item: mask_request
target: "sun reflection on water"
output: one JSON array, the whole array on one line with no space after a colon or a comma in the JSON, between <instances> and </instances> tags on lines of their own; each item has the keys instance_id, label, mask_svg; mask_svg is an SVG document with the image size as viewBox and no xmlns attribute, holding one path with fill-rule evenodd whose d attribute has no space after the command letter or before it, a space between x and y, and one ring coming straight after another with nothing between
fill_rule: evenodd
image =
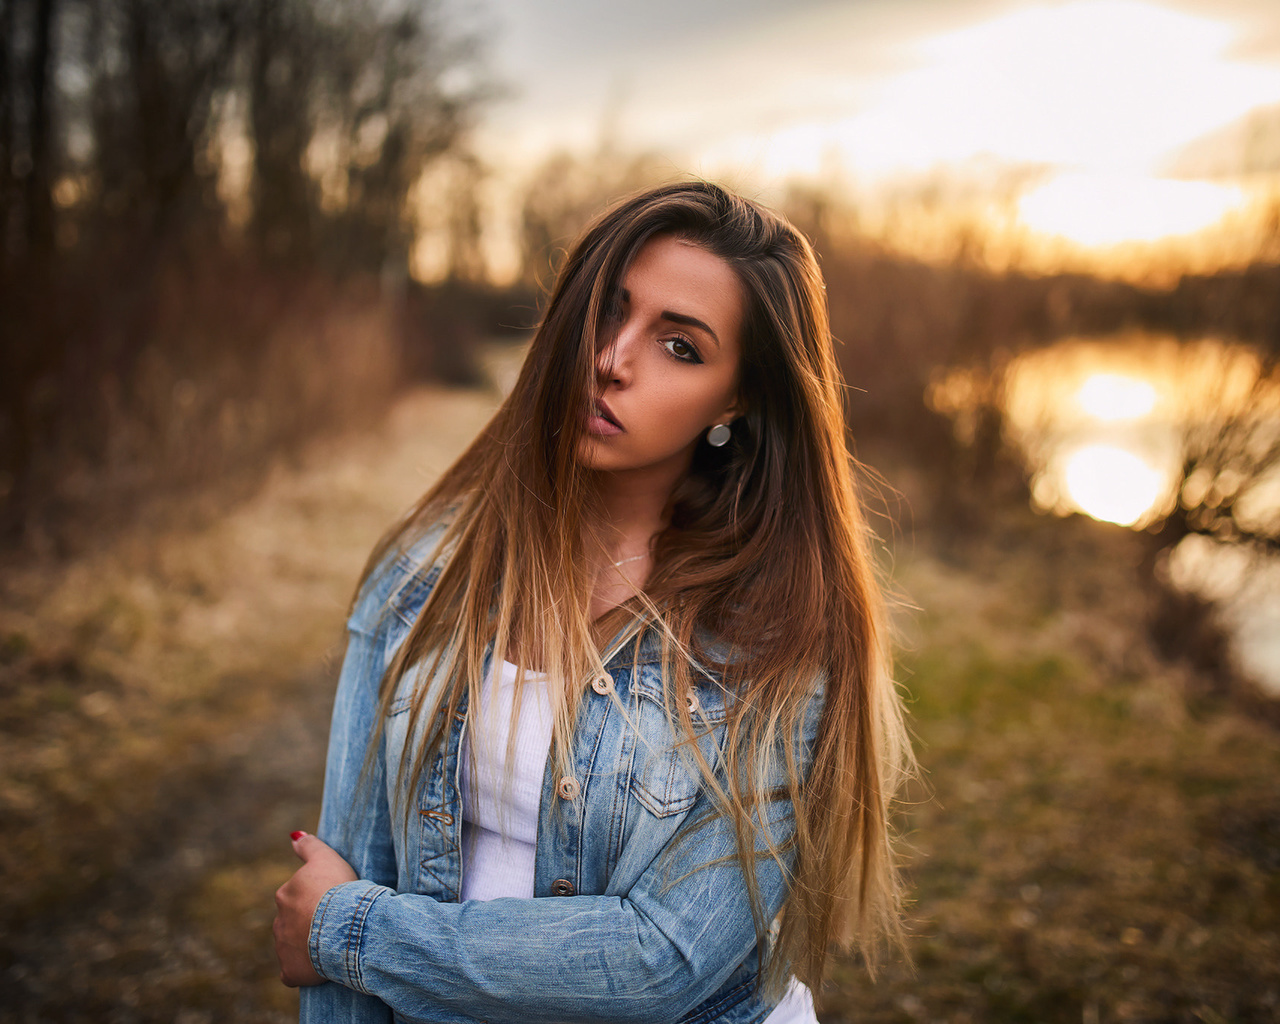
<instances>
[{"instance_id":1,"label":"sun reflection on water","mask_svg":"<svg viewBox=\"0 0 1280 1024\"><path fill-rule=\"evenodd\" d=\"M931 391L931 401L962 425L964 411L993 398L1003 406L1008 440L1021 451L1031 477L1032 501L1039 509L1063 515L1079 512L1097 519L1139 529L1157 522L1181 505L1195 531L1170 550L1163 569L1174 586L1213 601L1238 666L1268 692L1280 697L1280 560L1263 554L1255 544L1227 542L1198 511L1229 509L1230 522L1239 530L1271 538L1280 527L1280 462L1267 462L1267 452L1280 443L1280 377L1250 346L1210 337L1195 341L1134 331L1105 336L1069 339L1013 358L993 386L974 370L947 375Z\"/></svg>"},{"instance_id":2,"label":"sun reflection on water","mask_svg":"<svg viewBox=\"0 0 1280 1024\"><path fill-rule=\"evenodd\" d=\"M954 371L935 382L928 393L931 406L953 418L961 435L978 404L995 399L1002 407L1006 437L1021 453L1029 470L1033 504L1042 510L1065 514L1079 512L1139 529L1169 514L1178 500L1187 508L1221 503L1220 489L1231 484L1232 467L1201 463L1183 480L1188 446L1280 443L1280 387L1265 383L1269 371L1252 348L1211 338L1189 341L1141 332L1124 332L1116 335L1069 339L1015 356L994 383L974 369ZM1280 471L1280 467L1257 476L1233 498L1232 515L1244 528L1272 529L1268 524L1280 514Z\"/></svg>"},{"instance_id":3,"label":"sun reflection on water","mask_svg":"<svg viewBox=\"0 0 1280 1024\"><path fill-rule=\"evenodd\" d=\"M1129 527L1150 516L1173 485L1170 472L1155 464L1140 451L1124 443L1125 430L1089 431L1109 439L1066 446L1059 456L1061 484L1058 492L1074 509L1100 520ZM1150 381L1119 373L1100 372L1089 375L1074 392L1074 402L1083 413L1099 425L1135 423L1150 416L1158 403L1158 391Z\"/></svg>"},{"instance_id":4,"label":"sun reflection on water","mask_svg":"<svg viewBox=\"0 0 1280 1024\"><path fill-rule=\"evenodd\" d=\"M1080 511L1096 519L1124 526L1133 525L1149 514L1169 487L1169 476L1140 455L1124 447L1111 444L1089 444L1074 450L1063 460L1062 474L1067 494Z\"/></svg>"}]
</instances>

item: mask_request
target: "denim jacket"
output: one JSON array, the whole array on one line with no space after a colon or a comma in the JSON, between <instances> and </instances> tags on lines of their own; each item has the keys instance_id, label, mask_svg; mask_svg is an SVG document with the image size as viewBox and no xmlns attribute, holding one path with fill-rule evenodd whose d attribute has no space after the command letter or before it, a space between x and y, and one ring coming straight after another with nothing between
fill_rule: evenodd
<instances>
[{"instance_id":1,"label":"denim jacket","mask_svg":"<svg viewBox=\"0 0 1280 1024\"><path fill-rule=\"evenodd\" d=\"M370 577L348 622L349 642L335 701L318 835L345 856L361 880L333 887L321 898L310 927L312 965L331 983L301 990L301 1020L308 1022L632 1021L746 1024L763 1020L774 1005L757 991L756 930L736 856L732 824L720 817L672 843L683 827L706 816L712 805L701 775L675 733L664 703L660 646L652 637L621 633L605 652L607 675L586 681L572 749L573 776L562 778L549 757L542 790L536 847L534 898L458 902L463 868L458 763L466 712L452 722L443 752L428 764L414 793L395 771L406 742L414 672L401 679L373 769L371 798L358 795L358 784L378 706L379 679L413 623L442 568L423 564L437 537L431 533ZM716 680L702 675L691 698L702 753L716 770L728 696ZM772 857L756 861L765 914L776 915L786 894L786 878ZM776 799L765 811L774 840L784 841L793 829L790 802ZM806 759L816 736L822 697L816 687L800 745Z\"/></svg>"}]
</instances>

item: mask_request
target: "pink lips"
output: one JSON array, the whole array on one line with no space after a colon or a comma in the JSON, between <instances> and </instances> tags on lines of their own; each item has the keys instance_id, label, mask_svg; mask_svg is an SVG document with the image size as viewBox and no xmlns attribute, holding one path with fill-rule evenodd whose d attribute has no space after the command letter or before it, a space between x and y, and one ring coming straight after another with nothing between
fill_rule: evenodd
<instances>
[{"instance_id":1,"label":"pink lips","mask_svg":"<svg viewBox=\"0 0 1280 1024\"><path fill-rule=\"evenodd\" d=\"M595 404L594 410L589 414L587 426L590 433L600 436L609 436L621 433L625 430L613 415L612 411L601 398Z\"/></svg>"}]
</instances>

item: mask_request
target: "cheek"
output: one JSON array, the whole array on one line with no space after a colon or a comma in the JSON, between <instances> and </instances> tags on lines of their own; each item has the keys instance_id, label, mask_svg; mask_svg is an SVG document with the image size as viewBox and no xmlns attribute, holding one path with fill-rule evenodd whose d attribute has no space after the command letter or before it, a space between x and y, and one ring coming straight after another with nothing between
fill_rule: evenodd
<instances>
[{"instance_id":1,"label":"cheek","mask_svg":"<svg viewBox=\"0 0 1280 1024\"><path fill-rule=\"evenodd\" d=\"M709 425L731 402L733 391L733 382L725 372L694 374L671 374L655 378L649 401L656 410L661 409L660 415L673 426L678 423L684 426L693 425L695 429Z\"/></svg>"},{"instance_id":2,"label":"cheek","mask_svg":"<svg viewBox=\"0 0 1280 1024\"><path fill-rule=\"evenodd\" d=\"M681 447L702 432L725 404L702 389L686 387L671 387L656 390L650 408L649 424L651 429Z\"/></svg>"}]
</instances>

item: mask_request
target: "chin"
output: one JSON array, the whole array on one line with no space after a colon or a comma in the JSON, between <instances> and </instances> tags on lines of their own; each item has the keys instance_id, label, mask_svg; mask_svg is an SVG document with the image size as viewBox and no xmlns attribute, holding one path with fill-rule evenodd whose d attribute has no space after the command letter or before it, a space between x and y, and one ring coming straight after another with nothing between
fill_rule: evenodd
<instances>
[{"instance_id":1,"label":"chin","mask_svg":"<svg viewBox=\"0 0 1280 1024\"><path fill-rule=\"evenodd\" d=\"M609 457L609 453L603 450L597 439L587 436L582 439L577 450L576 460L581 467L592 470L603 471L616 468L609 464L615 461Z\"/></svg>"}]
</instances>

